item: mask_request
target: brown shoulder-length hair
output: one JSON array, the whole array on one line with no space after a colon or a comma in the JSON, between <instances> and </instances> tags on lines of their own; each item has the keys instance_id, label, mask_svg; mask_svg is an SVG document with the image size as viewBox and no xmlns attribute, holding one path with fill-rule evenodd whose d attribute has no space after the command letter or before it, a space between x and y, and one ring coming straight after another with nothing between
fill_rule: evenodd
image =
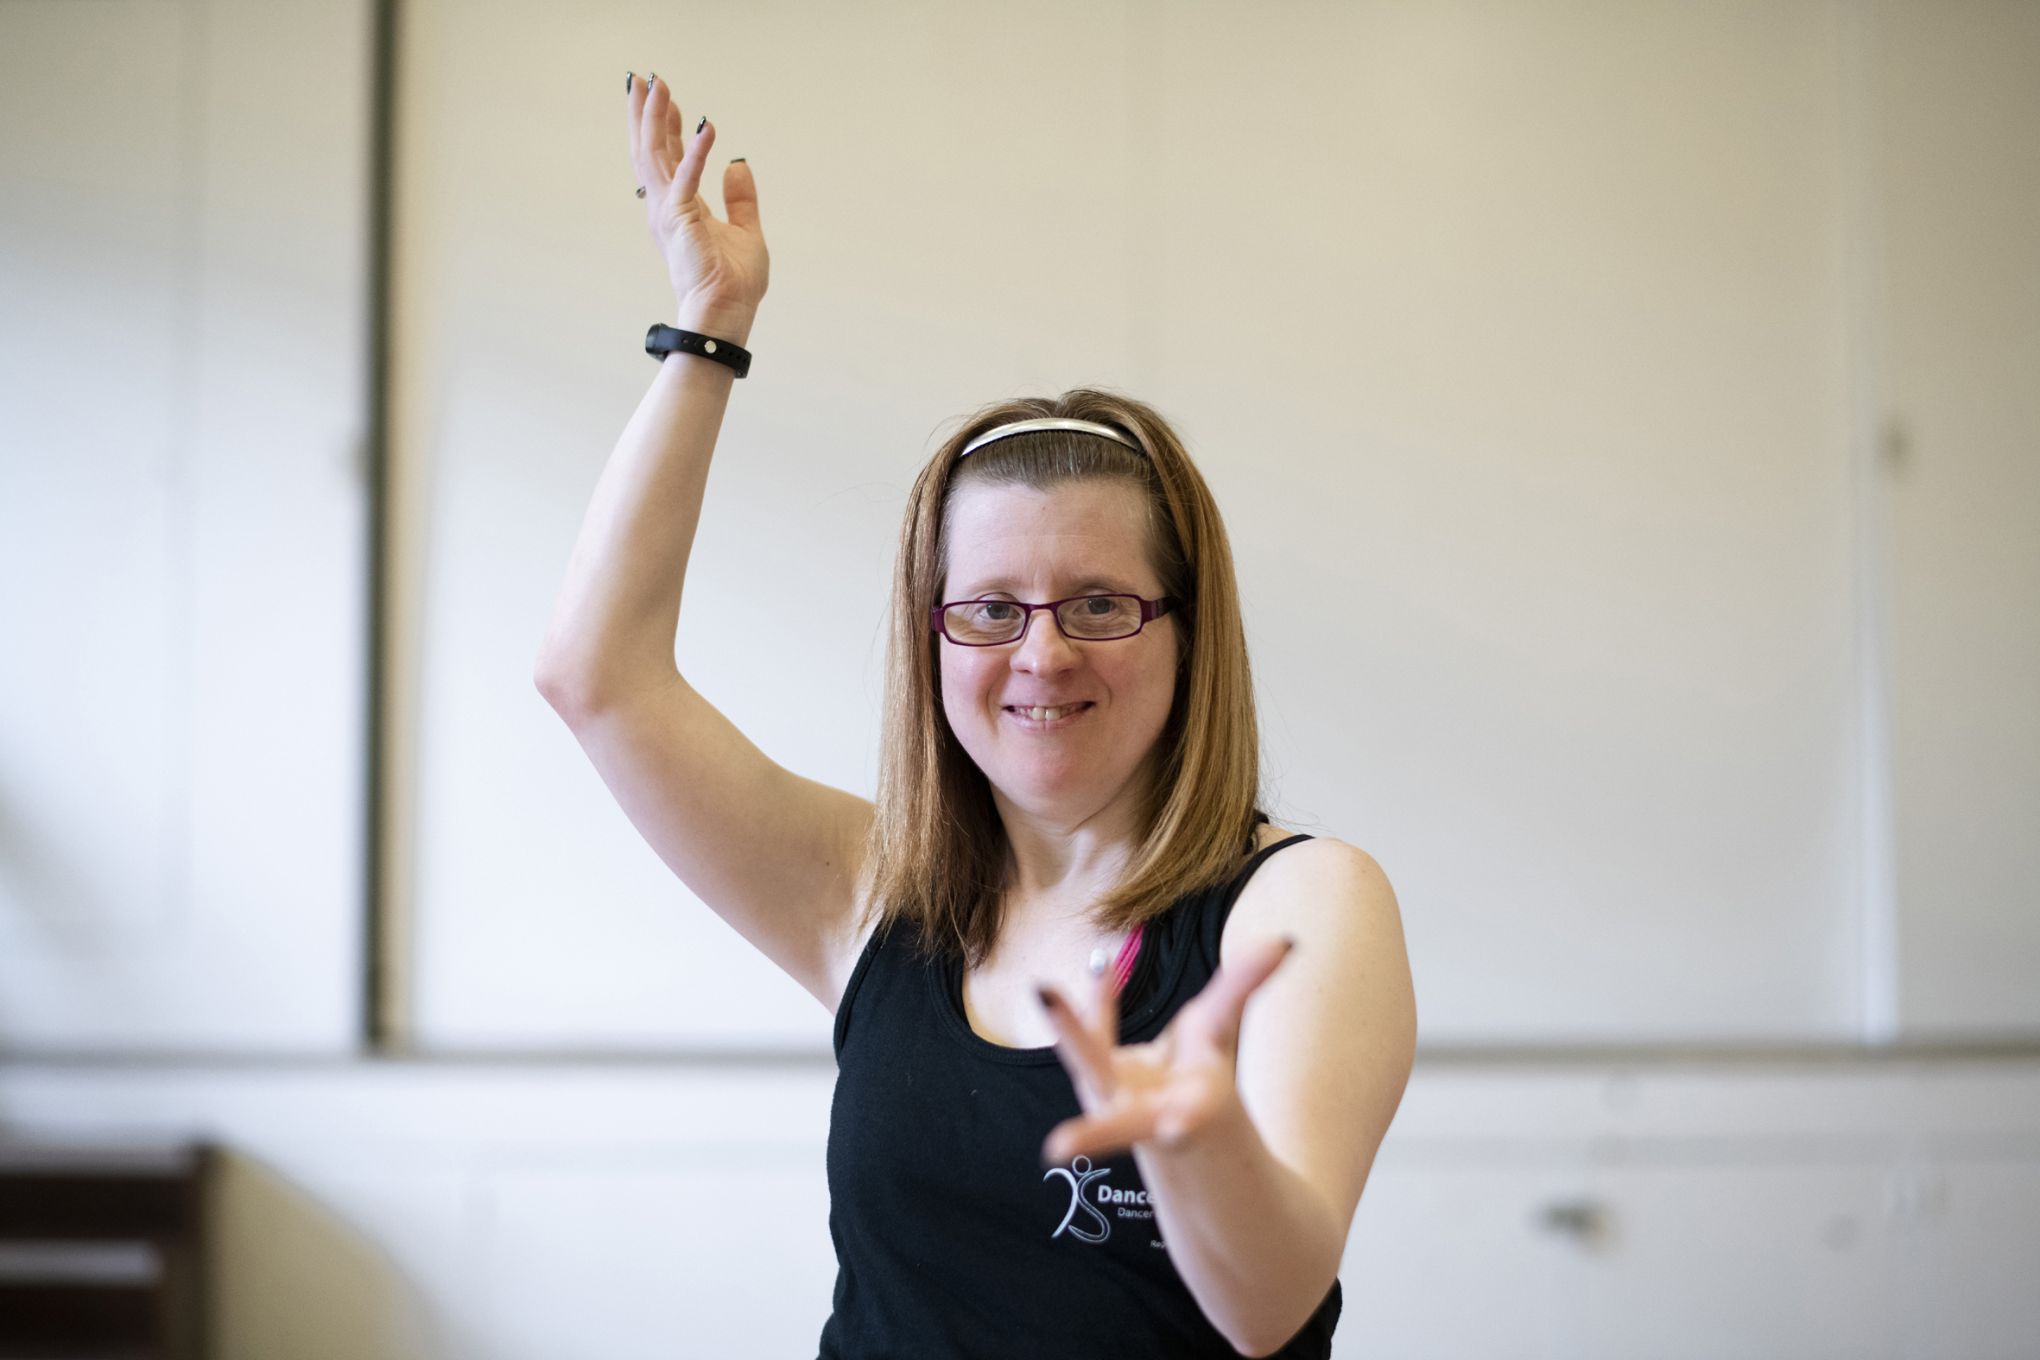
<instances>
[{"instance_id":1,"label":"brown shoulder-length hair","mask_svg":"<svg viewBox=\"0 0 2040 1360\"><path fill-rule=\"evenodd\" d=\"M1145 767L1150 775L1137 819L1138 840L1118 881L1092 908L1092 920L1116 933L1159 915L1181 896L1221 883L1237 872L1253 836L1260 784L1255 701L1231 552L1216 502L1174 431L1151 406L1107 390L1078 387L1057 398L1021 398L989 404L966 418L919 473L908 498L894 570L877 799L864 858L866 900L881 932L903 919L914 922L924 956L951 955L974 967L990 954L1002 924L1006 837L986 776L954 736L942 707L937 667L941 638L928 621L947 579L949 502L956 487L1005 483L1043 489L1082 479L1122 480L1140 487L1149 510L1149 550L1163 592L1183 602L1173 615L1180 652L1171 711ZM1053 429L1003 437L959 461L957 454L972 438L1009 421L1050 416L1086 419L1124 430L1144 453L1102 435Z\"/></svg>"}]
</instances>

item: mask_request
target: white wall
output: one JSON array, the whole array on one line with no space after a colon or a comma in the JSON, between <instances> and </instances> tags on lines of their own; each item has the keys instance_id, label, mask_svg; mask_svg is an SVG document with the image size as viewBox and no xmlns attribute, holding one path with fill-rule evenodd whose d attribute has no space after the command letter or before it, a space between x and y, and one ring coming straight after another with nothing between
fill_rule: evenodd
<instances>
[{"instance_id":1,"label":"white wall","mask_svg":"<svg viewBox=\"0 0 2040 1360\"><path fill-rule=\"evenodd\" d=\"M294 7L212 0L202 3L9 4L0 13L0 590L0 1052L106 1049L344 1051L359 1028L368 539L364 478L368 162L367 7L357 3Z\"/></svg>"},{"instance_id":2,"label":"white wall","mask_svg":"<svg viewBox=\"0 0 2040 1360\"><path fill-rule=\"evenodd\" d=\"M907 484L948 420L991 395L1104 382L1149 398L1179 424L1226 511L1250 624L1275 818L1370 849L1398 885L1429 1044L1852 1042L2033 1036L2040 996L2001 961L2040 958L2040 918L2026 910L2040 787L2030 654L2040 649L2037 418L2015 375L2035 367L2030 137L2040 125L2040 33L2019 13L1841 6L1031 6L1021 26L934 6L691 13L683 39L642 12L446 3L407 10L399 158L399 639L391 901L406 925L416 1037L437 1051L725 1046L821 1053L827 1017L698 901L637 836L528 678L594 478L652 372L636 337L670 306L619 142L620 60L673 81L686 123L716 116L711 198L730 155L750 159L776 264L748 378L734 387L690 564L677 652L690 681L777 761L824 782L871 793L888 573ZM829 591L841 608L795 638L750 630L788 592ZM1957 152L1975 163L1957 205L1918 209ZM1987 382L1949 372L1977 343L1964 326L2002 337ZM1893 466L1881 442L1889 422L1910 419L1911 462Z\"/></svg>"},{"instance_id":3,"label":"white wall","mask_svg":"<svg viewBox=\"0 0 2040 1360\"><path fill-rule=\"evenodd\" d=\"M2040 791L2040 559L2039 260L2040 8L1984 4L1029 6L1024 14L939 7L406 4L400 19L395 161L383 873L402 1034L437 1058L399 1063L359 1055L366 753L370 6L41 2L0 8L0 1133L208 1128L237 1151L223 1192L226 1355L572 1354L599 1303L604 1353L728 1354L763 1326L797 1354L827 1315L828 1015L671 878L531 686L536 649L594 478L654 371L639 337L671 309L622 149L622 72L656 70L722 130L709 181L737 154L754 165L775 274L717 452L678 636L682 668L766 752L812 778L872 791L886 574L908 481L951 418L990 397L1098 382L1150 400L1176 421L1218 494L1241 570L1277 821L1367 847L1396 881L1421 1001L1420 1065L1353 1230L1343 1353L2010 1355L2037 1320L2007 1266L2040 1246L2040 916L2030 909ZM743 632L762 600L821 583L845 604L810 636L768 642ZM2000 1044L2002 1062L1937 1059L1927 1040Z\"/></svg>"}]
</instances>

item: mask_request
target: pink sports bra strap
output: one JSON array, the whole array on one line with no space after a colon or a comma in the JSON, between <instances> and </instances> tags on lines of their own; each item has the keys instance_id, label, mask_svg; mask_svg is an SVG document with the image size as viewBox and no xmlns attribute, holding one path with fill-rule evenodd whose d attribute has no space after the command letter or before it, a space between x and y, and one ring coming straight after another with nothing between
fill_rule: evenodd
<instances>
[{"instance_id":1,"label":"pink sports bra strap","mask_svg":"<svg viewBox=\"0 0 2040 1360\"><path fill-rule=\"evenodd\" d=\"M1115 992L1123 991L1129 980L1137 959L1145 923L1138 924L1122 947L1113 965L1114 985Z\"/></svg>"}]
</instances>

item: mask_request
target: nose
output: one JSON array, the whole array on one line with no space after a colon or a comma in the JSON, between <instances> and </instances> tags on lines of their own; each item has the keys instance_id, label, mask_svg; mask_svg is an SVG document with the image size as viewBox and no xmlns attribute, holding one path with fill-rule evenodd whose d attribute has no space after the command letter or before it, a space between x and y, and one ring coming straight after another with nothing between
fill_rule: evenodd
<instances>
[{"instance_id":1,"label":"nose","mask_svg":"<svg viewBox=\"0 0 2040 1360\"><path fill-rule=\"evenodd\" d=\"M1024 663L1022 669L1037 670L1072 663L1076 655L1075 647L1063 633L1051 610L1036 610L1031 612L1022 635L1015 646L1015 664Z\"/></svg>"}]
</instances>

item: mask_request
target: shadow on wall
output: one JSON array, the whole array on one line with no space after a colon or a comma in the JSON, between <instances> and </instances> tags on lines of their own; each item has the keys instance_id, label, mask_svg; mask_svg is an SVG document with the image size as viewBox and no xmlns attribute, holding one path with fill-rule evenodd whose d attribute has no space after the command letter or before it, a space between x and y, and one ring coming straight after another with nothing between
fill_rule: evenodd
<instances>
[{"instance_id":1,"label":"shadow on wall","mask_svg":"<svg viewBox=\"0 0 2040 1360\"><path fill-rule=\"evenodd\" d=\"M424 1360L482 1353L476 1345L458 1346L441 1317L382 1248L314 1196L267 1165L236 1151L225 1151L217 1168L208 1266L214 1283L211 1316L216 1360Z\"/></svg>"}]
</instances>

